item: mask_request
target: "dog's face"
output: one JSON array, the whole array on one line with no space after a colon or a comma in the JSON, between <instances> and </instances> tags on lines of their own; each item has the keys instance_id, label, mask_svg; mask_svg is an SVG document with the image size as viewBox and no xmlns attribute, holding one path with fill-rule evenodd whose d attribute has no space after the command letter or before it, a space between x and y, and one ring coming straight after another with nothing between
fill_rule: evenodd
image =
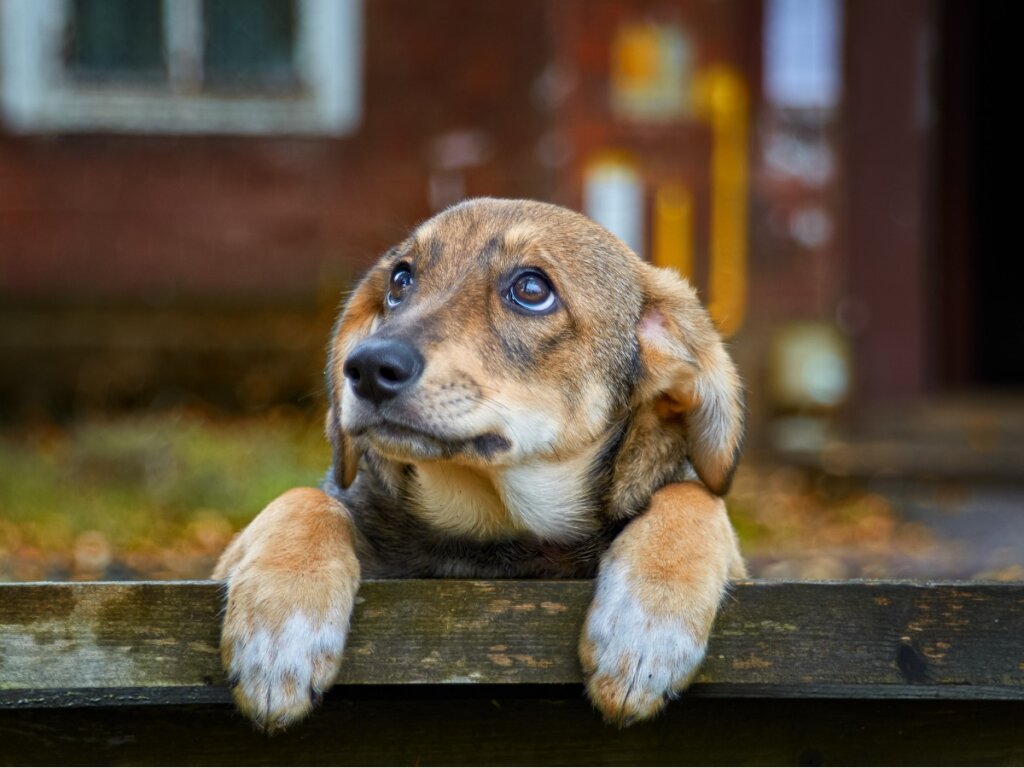
<instances>
[{"instance_id":1,"label":"dog's face","mask_svg":"<svg viewBox=\"0 0 1024 768\"><path fill-rule=\"evenodd\" d=\"M548 538L563 538L590 528L596 503L651 493L645 486L674 480L688 456L701 480L717 494L727 487L742 435L739 381L713 327L688 284L643 262L597 224L564 208L534 202L482 199L467 202L433 217L381 258L352 293L331 343L329 433L335 446L337 481L348 486L363 452L415 471L417 506L429 522L454 533L491 537L526 531Z\"/></svg>"}]
</instances>

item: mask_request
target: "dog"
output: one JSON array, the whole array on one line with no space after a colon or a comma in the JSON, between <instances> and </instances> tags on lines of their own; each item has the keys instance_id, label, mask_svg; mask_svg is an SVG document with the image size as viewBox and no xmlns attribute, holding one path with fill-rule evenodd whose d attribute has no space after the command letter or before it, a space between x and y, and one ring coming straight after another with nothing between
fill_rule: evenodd
<instances>
[{"instance_id":1,"label":"dog","mask_svg":"<svg viewBox=\"0 0 1024 768\"><path fill-rule=\"evenodd\" d=\"M722 497L730 485L743 438L744 402L740 378L709 316L685 279L641 260L613 235L578 212L539 202L482 198L465 201L434 216L381 256L353 291L334 328L326 372L329 401L325 425L334 458L321 489L293 489L272 502L228 547L213 573L228 589L220 650L238 708L266 732L283 728L308 715L338 674L360 578L505 577L597 577L578 648L588 695L607 721L621 725L651 717L690 682L703 658L713 621L731 580L746 572Z\"/></svg>"}]
</instances>

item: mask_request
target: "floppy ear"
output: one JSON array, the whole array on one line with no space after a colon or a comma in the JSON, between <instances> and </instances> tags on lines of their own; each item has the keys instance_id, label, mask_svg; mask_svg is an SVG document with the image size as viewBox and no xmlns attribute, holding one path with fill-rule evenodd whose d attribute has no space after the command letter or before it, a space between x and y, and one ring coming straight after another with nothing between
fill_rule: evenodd
<instances>
[{"instance_id":1,"label":"floppy ear","mask_svg":"<svg viewBox=\"0 0 1024 768\"><path fill-rule=\"evenodd\" d=\"M646 402L653 402L656 414L664 421L685 420L689 459L704 485L715 494L724 495L728 490L738 459L743 437L744 405L742 383L717 331L691 286L671 270L656 268L644 263L642 277L646 300L637 331L645 373L638 395Z\"/></svg>"},{"instance_id":2,"label":"floppy ear","mask_svg":"<svg viewBox=\"0 0 1024 768\"><path fill-rule=\"evenodd\" d=\"M345 489L353 482L358 466L358 455L352 440L345 435L341 428L341 393L345 383L343 365L350 352L361 340L371 334L381 312L385 280L376 268L363 278L348 299L335 325L328 353L327 379L329 406L326 419L325 430L332 447L335 482Z\"/></svg>"}]
</instances>

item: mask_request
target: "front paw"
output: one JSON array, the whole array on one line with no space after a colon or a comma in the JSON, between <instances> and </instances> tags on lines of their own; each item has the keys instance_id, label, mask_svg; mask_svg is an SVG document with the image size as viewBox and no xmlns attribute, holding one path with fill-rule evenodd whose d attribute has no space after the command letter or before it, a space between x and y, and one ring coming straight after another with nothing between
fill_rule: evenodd
<instances>
[{"instance_id":1,"label":"front paw","mask_svg":"<svg viewBox=\"0 0 1024 768\"><path fill-rule=\"evenodd\" d=\"M651 598L658 590L658 585L643 585L630 575L625 562L610 558L604 564L598 578L595 596L587 616L579 648L589 698L608 722L623 726L652 717L663 708L667 700L686 687L704 658L709 632L700 622L694 622L686 610L676 606L664 611L666 601ZM670 603L685 602L674 596Z\"/></svg>"},{"instance_id":2,"label":"front paw","mask_svg":"<svg viewBox=\"0 0 1024 768\"><path fill-rule=\"evenodd\" d=\"M353 545L350 517L342 504L313 489L294 489L275 500L231 543L214 572L214 579L227 579L227 605L221 639L222 660L229 677L237 707L261 729L271 733L302 719L316 704L338 674L361 571Z\"/></svg>"},{"instance_id":3,"label":"front paw","mask_svg":"<svg viewBox=\"0 0 1024 768\"><path fill-rule=\"evenodd\" d=\"M310 583L300 575L242 569L231 578L228 590L228 601L221 641L222 659L231 683L234 699L240 711L254 721L259 729L271 733L301 720L318 704L324 692L330 689L339 671L349 624L352 599L346 592L354 593L354 587L318 601L310 598Z\"/></svg>"}]
</instances>

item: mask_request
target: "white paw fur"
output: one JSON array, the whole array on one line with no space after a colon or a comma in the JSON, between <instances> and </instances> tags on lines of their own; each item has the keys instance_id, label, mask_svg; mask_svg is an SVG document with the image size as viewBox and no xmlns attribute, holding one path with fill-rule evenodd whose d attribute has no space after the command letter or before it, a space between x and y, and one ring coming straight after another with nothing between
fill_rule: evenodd
<instances>
[{"instance_id":1,"label":"white paw fur","mask_svg":"<svg viewBox=\"0 0 1024 768\"><path fill-rule=\"evenodd\" d=\"M240 710L254 721L261 730L272 732L282 729L302 719L318 704L323 693L330 689L339 671L348 630L352 599L350 595L340 595L313 613L293 607L269 606L260 600L236 594L250 590L255 579L250 575L248 579L232 580L221 644L235 700ZM288 592L278 584L273 592L279 595ZM294 594L301 594L302 586L296 585ZM274 578L273 574L263 573L262 579Z\"/></svg>"},{"instance_id":2,"label":"white paw fur","mask_svg":"<svg viewBox=\"0 0 1024 768\"><path fill-rule=\"evenodd\" d=\"M703 660L708 637L697 637L687 625L686 616L656 613L640 599L625 562L606 557L597 580L596 592L585 623L580 648L589 697L609 722L625 725L654 716L668 699L686 687Z\"/></svg>"}]
</instances>

